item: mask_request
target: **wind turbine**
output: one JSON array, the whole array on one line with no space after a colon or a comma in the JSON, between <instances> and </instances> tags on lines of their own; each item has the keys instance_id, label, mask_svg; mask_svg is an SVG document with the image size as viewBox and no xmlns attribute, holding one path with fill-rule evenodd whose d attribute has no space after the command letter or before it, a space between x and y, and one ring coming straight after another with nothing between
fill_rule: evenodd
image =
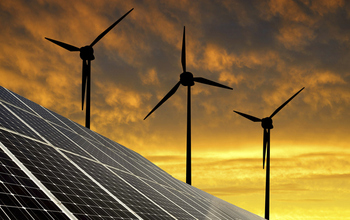
<instances>
[{"instance_id":1,"label":"wind turbine","mask_svg":"<svg viewBox=\"0 0 350 220\"><path fill-rule=\"evenodd\" d=\"M79 48L66 43L65 43L45 37L45 40L46 39L58 45L71 52L80 51L80 57L82 60L82 111L84 106L85 87L86 89L86 116L85 127L90 128L90 106L91 84L91 61L95 59L94 54L93 46L100 40L115 26L135 8L132 8L132 9L119 19L103 32L89 45Z\"/></svg>"},{"instance_id":2,"label":"wind turbine","mask_svg":"<svg viewBox=\"0 0 350 220\"><path fill-rule=\"evenodd\" d=\"M266 179L265 200L265 219L269 219L269 208L270 192L269 194L270 186L270 131L273 127L272 122L272 117L275 115L286 105L297 95L306 87L304 87L300 90L289 99L285 102L270 115L270 117L262 118L262 119L243 113L237 111L233 111L240 115L254 122L261 122L261 125L264 130L263 137L263 168L264 170L265 160L265 153L266 155L267 159Z\"/></svg>"},{"instance_id":3,"label":"wind turbine","mask_svg":"<svg viewBox=\"0 0 350 220\"><path fill-rule=\"evenodd\" d=\"M193 86L195 82L201 83L209 85L228 89L232 89L232 88L201 77L193 77L192 73L186 71L186 59L185 36L185 28L184 26L182 48L181 61L182 65L183 73L180 74L180 80L165 96L148 114L144 119L144 120L156 110L160 106L175 93L180 85L187 86L187 141L186 169L186 183L191 185L191 86Z\"/></svg>"}]
</instances>

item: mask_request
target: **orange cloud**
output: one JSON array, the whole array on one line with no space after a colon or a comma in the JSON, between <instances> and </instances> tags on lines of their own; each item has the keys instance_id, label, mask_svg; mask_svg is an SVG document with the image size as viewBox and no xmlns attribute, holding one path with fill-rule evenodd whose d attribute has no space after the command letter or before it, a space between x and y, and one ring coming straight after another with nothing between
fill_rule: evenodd
<instances>
[{"instance_id":1,"label":"orange cloud","mask_svg":"<svg viewBox=\"0 0 350 220\"><path fill-rule=\"evenodd\" d=\"M143 84L150 85L159 85L160 82L159 81L156 70L155 69L151 69L144 74L140 73L141 81L142 79Z\"/></svg>"},{"instance_id":2,"label":"orange cloud","mask_svg":"<svg viewBox=\"0 0 350 220\"><path fill-rule=\"evenodd\" d=\"M302 49L309 44L309 42L313 40L315 36L313 32L309 27L298 25L291 25L283 27L279 30L281 32L280 33L277 37L278 40L288 49L294 50L298 50Z\"/></svg>"},{"instance_id":3,"label":"orange cloud","mask_svg":"<svg viewBox=\"0 0 350 220\"><path fill-rule=\"evenodd\" d=\"M268 18L270 18L273 16L281 16L285 21L289 21L307 24L311 25L315 22L313 18L305 13L302 9L298 4L297 2L289 0L272 0L267 3L268 11ZM266 9L265 7L262 9Z\"/></svg>"},{"instance_id":4,"label":"orange cloud","mask_svg":"<svg viewBox=\"0 0 350 220\"><path fill-rule=\"evenodd\" d=\"M328 13L333 13L339 8L343 7L345 3L343 0L334 0L330 1L324 0L319 0L321 1L316 1L311 3L310 8L314 11L315 11L322 16Z\"/></svg>"}]
</instances>

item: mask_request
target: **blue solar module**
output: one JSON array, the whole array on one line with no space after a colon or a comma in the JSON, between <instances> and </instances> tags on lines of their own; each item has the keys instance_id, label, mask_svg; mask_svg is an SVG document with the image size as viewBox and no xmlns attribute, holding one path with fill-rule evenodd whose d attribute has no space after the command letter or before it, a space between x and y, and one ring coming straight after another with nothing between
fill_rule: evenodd
<instances>
[{"instance_id":1,"label":"blue solar module","mask_svg":"<svg viewBox=\"0 0 350 220\"><path fill-rule=\"evenodd\" d=\"M4 88L0 87L0 219L149 219L153 220L176 219L225 219L229 220L242 219L258 220L263 218L235 206L174 178L139 154L70 120Z\"/></svg>"}]
</instances>

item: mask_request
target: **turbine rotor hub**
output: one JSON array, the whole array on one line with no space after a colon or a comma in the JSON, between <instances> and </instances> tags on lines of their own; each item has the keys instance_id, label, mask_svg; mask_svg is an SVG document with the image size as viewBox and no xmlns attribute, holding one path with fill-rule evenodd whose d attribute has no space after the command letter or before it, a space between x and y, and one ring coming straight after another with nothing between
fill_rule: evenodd
<instances>
[{"instance_id":1,"label":"turbine rotor hub","mask_svg":"<svg viewBox=\"0 0 350 220\"><path fill-rule=\"evenodd\" d=\"M193 74L189 72L183 72L180 76L180 83L184 86L192 86L194 85Z\"/></svg>"},{"instance_id":2,"label":"turbine rotor hub","mask_svg":"<svg viewBox=\"0 0 350 220\"><path fill-rule=\"evenodd\" d=\"M80 49L80 55L81 59L86 60L93 60L95 59L94 55L94 51L92 47L90 46L86 46L81 48Z\"/></svg>"},{"instance_id":3,"label":"turbine rotor hub","mask_svg":"<svg viewBox=\"0 0 350 220\"><path fill-rule=\"evenodd\" d=\"M263 118L261 122L261 126L265 129L271 129L273 128L272 119L269 117L265 117L267 118Z\"/></svg>"}]
</instances>

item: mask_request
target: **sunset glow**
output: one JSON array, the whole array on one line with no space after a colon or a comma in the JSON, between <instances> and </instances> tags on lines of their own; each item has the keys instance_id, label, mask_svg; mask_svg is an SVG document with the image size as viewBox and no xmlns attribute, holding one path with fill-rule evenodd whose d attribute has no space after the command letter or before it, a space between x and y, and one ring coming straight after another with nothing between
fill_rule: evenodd
<instances>
[{"instance_id":1,"label":"sunset glow","mask_svg":"<svg viewBox=\"0 0 350 220\"><path fill-rule=\"evenodd\" d=\"M100 41L94 47L96 60L92 61L91 129L141 154L176 178L185 181L186 125L186 89L182 85L174 95L146 120L142 120L148 113L178 81L182 71L180 59L183 27L186 26L187 69L194 74L232 87L233 91L212 87L198 83L192 87L192 185L224 200L260 216L264 216L265 174L263 167L263 130L260 125L235 114L233 110L244 112L260 118L270 116L272 112L301 88L306 88L274 117L274 127L271 131L271 200L270 220L350 219L350 4L345 0L263 0L192 1L188 0L153 1L123 0L66 1L36 0L28 2L23 0L2 0L0 4L0 85L72 120L84 125L85 112L81 110L81 60L78 53L67 51L44 39L48 37L81 47L91 43L101 32L132 8L132 12Z\"/></svg>"}]
</instances>

